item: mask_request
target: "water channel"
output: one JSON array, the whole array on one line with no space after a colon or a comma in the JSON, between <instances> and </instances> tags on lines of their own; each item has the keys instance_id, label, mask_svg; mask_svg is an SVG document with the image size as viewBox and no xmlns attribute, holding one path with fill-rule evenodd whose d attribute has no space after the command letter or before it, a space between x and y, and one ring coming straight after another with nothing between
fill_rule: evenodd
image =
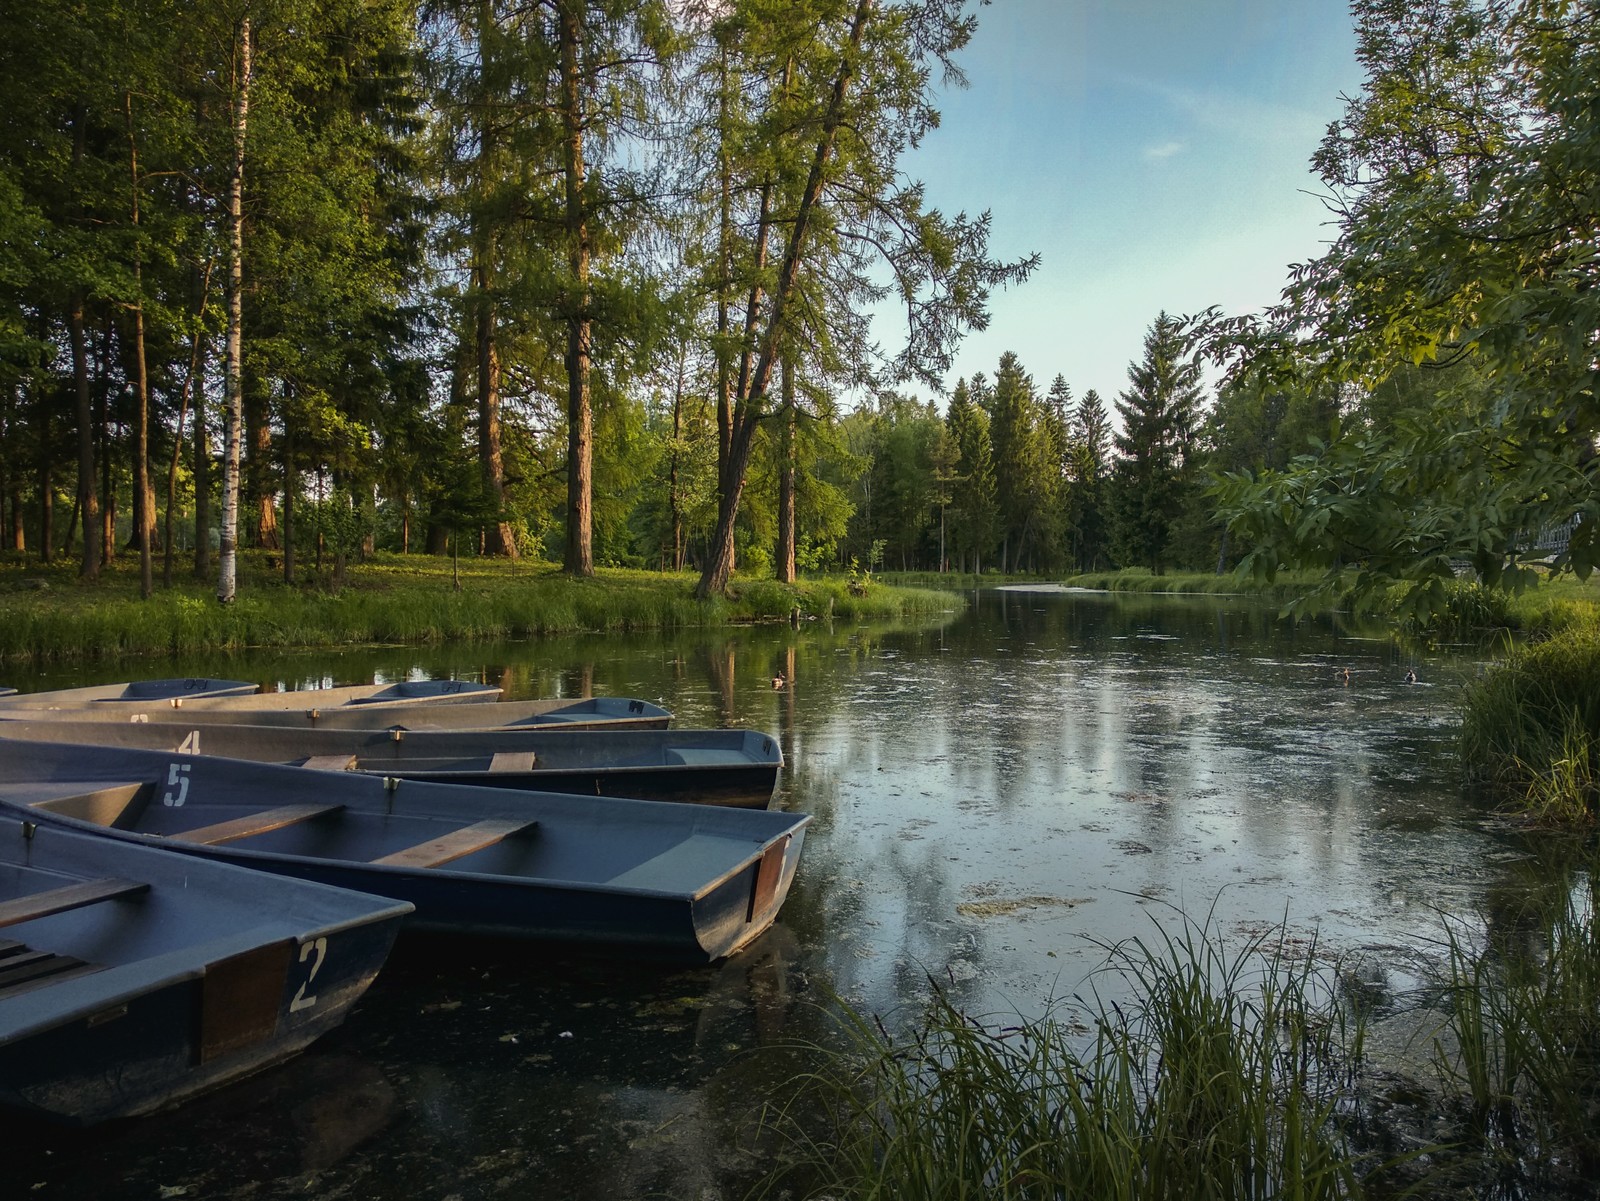
<instances>
[{"instance_id":1,"label":"water channel","mask_svg":"<svg viewBox=\"0 0 1600 1201\"><path fill-rule=\"evenodd\" d=\"M86 1133L7 1125L0 1197L40 1199L301 1198L720 1198L741 1196L777 1151L759 1116L803 1063L792 1043L826 1036L831 997L888 1017L913 1012L934 977L971 1013L1029 1014L1096 983L1107 945L1188 913L1233 940L1283 925L1292 942L1360 958L1379 986L1404 991L1415 963L1437 949L1442 910L1478 922L1535 876L1526 849L1462 796L1452 749L1460 682L1478 668L1478 652L1421 652L1323 620L1292 624L1249 600L1001 590L954 598L946 619L918 629L813 626L253 656L44 673L6 681L33 690L151 674L215 674L292 688L424 676L489 679L515 697L611 693L661 701L684 727L739 725L777 733L788 761L773 805L814 814L796 886L774 931L724 965L688 971L533 955L518 947L406 942L344 1027L292 1063L166 1114Z\"/></svg>"}]
</instances>

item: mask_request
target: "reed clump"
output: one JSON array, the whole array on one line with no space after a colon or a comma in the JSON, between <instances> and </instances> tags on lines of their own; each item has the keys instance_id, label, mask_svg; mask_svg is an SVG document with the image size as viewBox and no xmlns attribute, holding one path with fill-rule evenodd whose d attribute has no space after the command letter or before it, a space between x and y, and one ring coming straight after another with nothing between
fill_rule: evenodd
<instances>
[{"instance_id":1,"label":"reed clump","mask_svg":"<svg viewBox=\"0 0 1600 1201\"><path fill-rule=\"evenodd\" d=\"M1469 777L1485 785L1508 807L1544 824L1565 825L1592 822L1600 799L1600 619L1572 623L1542 640L1518 646L1464 690L1460 749Z\"/></svg>"},{"instance_id":2,"label":"reed clump","mask_svg":"<svg viewBox=\"0 0 1600 1201\"><path fill-rule=\"evenodd\" d=\"M1437 1194L1547 1198L1588 1196L1600 1174L1600 929L1597 924L1595 861L1559 902L1529 928L1473 947L1459 930L1447 926L1448 978L1445 987L1447 1037L1435 1039L1434 1050L1452 1130L1452 1150L1432 1182Z\"/></svg>"},{"instance_id":3,"label":"reed clump","mask_svg":"<svg viewBox=\"0 0 1600 1201\"><path fill-rule=\"evenodd\" d=\"M1041 1018L999 1025L970 1018L937 986L925 1015L902 1035L845 1008L846 1046L820 1052L825 1066L806 1077L798 1098L772 1122L788 1138L801 1167L784 1175L786 1189L799 1179L810 1197L1086 1201L1216 1198L1306 1201L1360 1196L1366 1160L1345 1132L1354 1106L1361 1041L1360 1015L1332 1000L1308 957L1289 957L1282 940L1228 952L1211 929L1185 921L1180 934L1113 947L1107 969L1134 1000L1078 1000Z\"/></svg>"}]
</instances>

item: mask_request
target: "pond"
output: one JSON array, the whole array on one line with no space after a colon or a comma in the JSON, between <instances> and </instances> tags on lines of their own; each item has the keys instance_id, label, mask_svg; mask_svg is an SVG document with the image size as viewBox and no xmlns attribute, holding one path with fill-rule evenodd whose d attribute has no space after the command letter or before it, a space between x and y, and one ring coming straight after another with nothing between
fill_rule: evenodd
<instances>
[{"instance_id":1,"label":"pond","mask_svg":"<svg viewBox=\"0 0 1600 1201\"><path fill-rule=\"evenodd\" d=\"M1411 652L1325 620L1292 624L1249 600L996 589L954 598L946 620L918 629L834 625L236 657L146 666L146 674L216 674L290 688L437 675L502 683L508 698L596 693L640 697L667 705L681 727L744 725L778 734L788 763L773 805L814 814L798 879L777 927L733 961L696 971L552 958L517 947L407 941L345 1025L294 1062L169 1113L89 1133L9 1126L0 1195L37 1198L716 1198L740 1196L779 1152L759 1117L805 1063L794 1042L827 1037L833 997L889 1020L914 1012L933 979L971 1013L1037 1015L1054 999L1115 985L1096 973L1109 943L1171 927L1180 911L1238 942L1282 925L1292 943L1359 958L1378 990L1408 988L1416 961L1437 951L1442 911L1486 921L1534 876L1526 850L1462 797L1453 746L1460 682L1479 668L1476 652ZM125 665L9 679L30 690L127 678Z\"/></svg>"}]
</instances>

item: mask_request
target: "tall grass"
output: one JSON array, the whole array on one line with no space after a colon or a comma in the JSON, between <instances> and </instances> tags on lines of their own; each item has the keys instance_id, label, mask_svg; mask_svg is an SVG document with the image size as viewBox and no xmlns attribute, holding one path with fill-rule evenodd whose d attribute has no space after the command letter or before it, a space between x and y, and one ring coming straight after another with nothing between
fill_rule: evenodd
<instances>
[{"instance_id":1,"label":"tall grass","mask_svg":"<svg viewBox=\"0 0 1600 1201\"><path fill-rule=\"evenodd\" d=\"M1365 1160L1345 1135L1361 1053L1361 1019L1330 1000L1309 958L1289 958L1282 944L1259 940L1230 953L1213 931L1185 920L1180 934L1115 946L1106 968L1135 999L1130 1003L1099 999L1002 1027L968 1017L937 987L925 1016L902 1036L845 1008L846 1047L822 1053L825 1066L807 1077L798 1099L773 1120L795 1148L803 1170L785 1176L784 1188L807 1179L810 1196L925 1201L978 1198L988 1201L1134 1201L1227 1198L1296 1201L1359 1196Z\"/></svg>"},{"instance_id":2,"label":"tall grass","mask_svg":"<svg viewBox=\"0 0 1600 1201\"><path fill-rule=\"evenodd\" d=\"M1535 819L1556 825L1593 820L1600 792L1600 624L1593 620L1570 625L1544 640L1517 647L1465 689L1460 749L1470 777L1489 786L1501 799Z\"/></svg>"},{"instance_id":3,"label":"tall grass","mask_svg":"<svg viewBox=\"0 0 1600 1201\"><path fill-rule=\"evenodd\" d=\"M188 582L143 601L137 597L135 576L119 565L96 584L80 584L66 566L26 575L18 564L0 570L0 659L58 659L385 642L416 643L531 636L582 631L653 630L711 627L737 622L795 620L834 617L860 621L934 617L960 604L946 593L873 584L852 591L844 579L807 580L795 585L736 578L727 598L695 599L693 576L604 569L593 579L572 579L547 566L473 560L455 572L447 559L389 556L349 567L345 588L332 592L316 582L290 588L266 571L262 556L247 556L237 601L221 606L204 583Z\"/></svg>"},{"instance_id":4,"label":"tall grass","mask_svg":"<svg viewBox=\"0 0 1600 1201\"><path fill-rule=\"evenodd\" d=\"M1583 1195L1600 1177L1600 945L1595 878L1591 868L1527 940L1496 939L1476 951L1454 929L1449 930L1448 1041L1435 1041L1435 1056L1447 1094L1454 1100L1460 1129L1452 1179L1480 1195L1509 1197Z\"/></svg>"}]
</instances>

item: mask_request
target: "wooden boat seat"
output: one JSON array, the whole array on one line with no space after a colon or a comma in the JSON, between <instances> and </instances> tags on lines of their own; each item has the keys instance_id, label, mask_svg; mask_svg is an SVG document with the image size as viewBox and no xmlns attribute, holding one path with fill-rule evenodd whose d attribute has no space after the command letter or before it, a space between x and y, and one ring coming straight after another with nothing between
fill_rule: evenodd
<instances>
[{"instance_id":1,"label":"wooden boat seat","mask_svg":"<svg viewBox=\"0 0 1600 1201\"><path fill-rule=\"evenodd\" d=\"M114 898L131 896L148 891L149 884L141 882L109 878L80 882L12 899L0 904L0 928L52 915Z\"/></svg>"},{"instance_id":2,"label":"wooden boat seat","mask_svg":"<svg viewBox=\"0 0 1600 1201\"><path fill-rule=\"evenodd\" d=\"M167 835L170 840L206 845L216 845L270 832L278 829L342 810L343 804L322 804L318 805L293 805L257 812L211 825Z\"/></svg>"},{"instance_id":3,"label":"wooden boat seat","mask_svg":"<svg viewBox=\"0 0 1600 1201\"><path fill-rule=\"evenodd\" d=\"M4 939L0 944L0 997L12 996L47 983L53 983L105 970L104 965L90 963L70 955L60 955L47 951L33 949L20 942Z\"/></svg>"},{"instance_id":4,"label":"wooden boat seat","mask_svg":"<svg viewBox=\"0 0 1600 1201\"><path fill-rule=\"evenodd\" d=\"M309 756L299 766L315 770L336 771L348 771L355 770L358 760L356 754L333 754L331 755L317 755Z\"/></svg>"},{"instance_id":5,"label":"wooden boat seat","mask_svg":"<svg viewBox=\"0 0 1600 1201\"><path fill-rule=\"evenodd\" d=\"M535 769L536 755L531 751L501 751L493 753L489 768L491 772L529 772Z\"/></svg>"},{"instance_id":6,"label":"wooden boat seat","mask_svg":"<svg viewBox=\"0 0 1600 1201\"><path fill-rule=\"evenodd\" d=\"M408 848L372 860L373 864L406 868L428 868L437 867L496 844L510 836L529 832L537 826L537 821L516 819L486 819Z\"/></svg>"}]
</instances>

